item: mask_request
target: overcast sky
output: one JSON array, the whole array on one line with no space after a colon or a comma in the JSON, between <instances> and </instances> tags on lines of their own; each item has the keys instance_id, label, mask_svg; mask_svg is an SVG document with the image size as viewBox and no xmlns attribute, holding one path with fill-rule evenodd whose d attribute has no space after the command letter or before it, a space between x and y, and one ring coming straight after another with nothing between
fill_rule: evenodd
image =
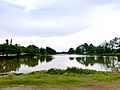
<instances>
[{"instance_id":1,"label":"overcast sky","mask_svg":"<svg viewBox=\"0 0 120 90\"><path fill-rule=\"evenodd\" d=\"M88 43L92 43L95 45L97 45L105 41L105 40L110 41L108 40L112 39L117 36L118 38L120 35L120 0L0 0L0 43L4 43L6 38L12 38L14 43L18 43L22 45L26 46L30 44L34 44L40 47L44 47L49 46L59 51L65 51L69 49L71 47L75 47L75 48L81 44L86 42Z\"/></svg>"}]
</instances>

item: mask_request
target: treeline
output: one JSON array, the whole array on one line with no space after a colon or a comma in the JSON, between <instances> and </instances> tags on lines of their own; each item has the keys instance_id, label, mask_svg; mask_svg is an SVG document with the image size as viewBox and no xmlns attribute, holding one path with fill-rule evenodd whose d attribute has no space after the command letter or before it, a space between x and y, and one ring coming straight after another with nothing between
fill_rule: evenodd
<instances>
[{"instance_id":1,"label":"treeline","mask_svg":"<svg viewBox=\"0 0 120 90\"><path fill-rule=\"evenodd\" d=\"M120 38L115 37L115 38L111 40L108 42L106 42L106 41L98 46L94 46L93 44L89 44L85 43L79 46L75 49L74 48L70 48L67 53L70 54L111 54L120 53Z\"/></svg>"},{"instance_id":2,"label":"treeline","mask_svg":"<svg viewBox=\"0 0 120 90\"><path fill-rule=\"evenodd\" d=\"M12 40L11 38L10 43L8 39L6 39L6 43L0 44L0 55L3 56L13 56L11 55L15 56L20 57L18 56L25 55L31 56L42 55L47 55L56 54L56 51L53 49L49 47L43 48L42 47L40 48L34 45L30 45L26 47L22 46L21 46L18 44L12 45Z\"/></svg>"},{"instance_id":3,"label":"treeline","mask_svg":"<svg viewBox=\"0 0 120 90\"><path fill-rule=\"evenodd\" d=\"M94 46L93 44L88 44L86 43L82 44L76 48L74 49L75 48L71 48L67 51L69 52L57 52L53 49L50 47L42 48L42 47L40 48L34 45L30 45L26 47L22 46L21 46L18 44L13 45L12 42L12 38L10 41L7 39L6 38L6 42L2 44L0 44L0 55L3 56L7 56L11 55L10 56L14 55L18 57L22 55L34 56L39 55L46 55L61 54L111 54L120 53L120 38L115 37L115 38L107 42L106 41L98 46Z\"/></svg>"}]
</instances>

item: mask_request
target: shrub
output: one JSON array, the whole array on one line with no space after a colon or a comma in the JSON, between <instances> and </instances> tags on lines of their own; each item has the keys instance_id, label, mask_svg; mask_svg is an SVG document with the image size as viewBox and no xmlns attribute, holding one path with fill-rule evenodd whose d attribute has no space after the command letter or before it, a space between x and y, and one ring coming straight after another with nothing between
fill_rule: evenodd
<instances>
[{"instance_id":1,"label":"shrub","mask_svg":"<svg viewBox=\"0 0 120 90\"><path fill-rule=\"evenodd\" d=\"M46 72L49 74L63 74L64 72L64 70L59 69L55 69L53 68L51 69L50 69Z\"/></svg>"},{"instance_id":2,"label":"shrub","mask_svg":"<svg viewBox=\"0 0 120 90\"><path fill-rule=\"evenodd\" d=\"M50 74L60 74L61 75L62 74L69 73L82 74L95 74L97 72L95 70L81 69L75 67L69 68L69 67L65 70L57 69L53 69L53 68L48 70L47 73Z\"/></svg>"},{"instance_id":3,"label":"shrub","mask_svg":"<svg viewBox=\"0 0 120 90\"><path fill-rule=\"evenodd\" d=\"M80 69L75 67L69 68L69 66L66 70L67 73L71 73L84 74L95 74L97 72L94 70L82 69Z\"/></svg>"}]
</instances>

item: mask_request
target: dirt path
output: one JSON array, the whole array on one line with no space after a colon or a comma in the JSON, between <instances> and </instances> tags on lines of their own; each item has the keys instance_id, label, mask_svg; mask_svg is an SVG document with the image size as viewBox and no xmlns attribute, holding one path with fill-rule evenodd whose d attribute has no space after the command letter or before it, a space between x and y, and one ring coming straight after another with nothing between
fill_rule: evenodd
<instances>
[{"instance_id":1,"label":"dirt path","mask_svg":"<svg viewBox=\"0 0 120 90\"><path fill-rule=\"evenodd\" d=\"M82 85L84 86L76 87L69 90L120 90L120 86L116 86L104 85Z\"/></svg>"},{"instance_id":2,"label":"dirt path","mask_svg":"<svg viewBox=\"0 0 120 90\"><path fill-rule=\"evenodd\" d=\"M62 90L64 89L52 88L45 88L33 87L17 87L13 88L5 88L1 90Z\"/></svg>"},{"instance_id":3,"label":"dirt path","mask_svg":"<svg viewBox=\"0 0 120 90\"><path fill-rule=\"evenodd\" d=\"M38 88L40 87L21 87L9 88L5 88L1 90L120 90L120 85L83 85L79 87L77 87L66 89L52 88L42 87Z\"/></svg>"}]
</instances>

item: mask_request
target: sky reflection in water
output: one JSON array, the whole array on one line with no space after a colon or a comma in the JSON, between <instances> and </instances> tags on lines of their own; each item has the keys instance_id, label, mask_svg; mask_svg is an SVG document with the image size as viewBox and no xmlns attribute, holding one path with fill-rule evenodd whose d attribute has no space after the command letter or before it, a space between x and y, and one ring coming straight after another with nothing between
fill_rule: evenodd
<instances>
[{"instance_id":1,"label":"sky reflection in water","mask_svg":"<svg viewBox=\"0 0 120 90\"><path fill-rule=\"evenodd\" d=\"M38 58L38 57L33 58L27 57L22 58L18 59L14 58L0 58L0 73L9 72L14 71L12 72L21 73L28 73L33 71L46 70L50 69L51 68L62 69L66 69L68 67L76 67L84 69L91 69L99 71L120 71L120 57L116 56L97 56L81 55L53 55L55 56L50 56L46 57L42 56Z\"/></svg>"}]
</instances>

